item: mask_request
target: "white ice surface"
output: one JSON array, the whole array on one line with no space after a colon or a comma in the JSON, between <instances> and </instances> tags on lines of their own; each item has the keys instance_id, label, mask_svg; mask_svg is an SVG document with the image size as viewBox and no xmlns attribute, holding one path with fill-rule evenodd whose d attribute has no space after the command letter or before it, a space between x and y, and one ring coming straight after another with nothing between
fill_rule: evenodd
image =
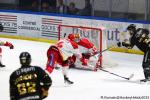
<instances>
[{"instance_id":1,"label":"white ice surface","mask_svg":"<svg viewBox=\"0 0 150 100\"><path fill-rule=\"evenodd\" d=\"M118 62L118 66L104 69L124 77L126 77L131 76L129 75L134 74L134 76L131 80L127 80L99 70L98 72L88 71L83 70L71 69L69 71L69 76L70 80L74 81L74 84L71 86L66 86L63 82L63 77L61 71L62 70L54 70L54 72L50 75L53 81L53 84L49 91L49 96L44 100L131 100L129 99L107 99L101 98L102 96L111 97L115 97L120 96L124 97L129 96L127 97L136 96L136 97L143 96L150 96L150 84L139 84L138 80L143 79L144 77L143 73L142 64L143 55L128 54L126 53L110 52L109 50L110 57L117 62ZM2 59L3 63L7 66L4 68L0 68L0 100L10 100L9 97L9 77L12 72L16 69L20 67L19 58L19 54L23 51L28 51L32 56L32 65L36 65L41 66L44 70L47 58L46 60L46 52L50 45L51 44L45 43L37 42L21 40L9 39L4 38L0 38L0 40L4 41L8 41L14 44L14 49L12 49L12 50L7 47L2 47L3 49L3 57ZM132 99L135 100L140 100L138 99Z\"/></svg>"}]
</instances>

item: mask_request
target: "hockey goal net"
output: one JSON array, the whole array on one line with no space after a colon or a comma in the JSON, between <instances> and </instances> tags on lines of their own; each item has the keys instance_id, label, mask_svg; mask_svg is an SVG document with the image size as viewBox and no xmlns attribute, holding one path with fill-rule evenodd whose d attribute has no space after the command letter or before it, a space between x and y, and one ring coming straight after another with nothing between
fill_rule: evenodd
<instances>
[{"instance_id":1,"label":"hockey goal net","mask_svg":"<svg viewBox=\"0 0 150 100\"><path fill-rule=\"evenodd\" d=\"M102 28L85 27L81 26L77 26L63 25L59 25L58 30L58 39L66 38L70 33L75 34L77 33L81 35L79 36L83 38L88 38L88 40L92 42L97 49L98 50L101 52L107 48L107 43L106 34L103 34L103 32ZM109 66L109 67L114 66L115 63L110 59L109 54L108 54L104 52L103 52L101 56L100 55L98 59L100 60L100 67ZM81 52L82 53L86 51L85 49L81 47L82 48L79 48Z\"/></svg>"}]
</instances>

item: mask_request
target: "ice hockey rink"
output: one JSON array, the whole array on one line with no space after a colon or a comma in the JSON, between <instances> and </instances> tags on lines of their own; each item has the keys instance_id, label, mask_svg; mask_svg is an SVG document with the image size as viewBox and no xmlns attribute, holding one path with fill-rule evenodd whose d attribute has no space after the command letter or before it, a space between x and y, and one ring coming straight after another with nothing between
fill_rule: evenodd
<instances>
[{"instance_id":1,"label":"ice hockey rink","mask_svg":"<svg viewBox=\"0 0 150 100\"><path fill-rule=\"evenodd\" d=\"M110 55L111 58L118 63L118 66L105 68L105 70L112 72L124 77L128 77L132 74L134 74L134 77L130 80L126 80L124 79L100 70L96 72L74 69L70 69L68 75L69 73L70 80L74 81L74 84L70 86L66 86L63 82L63 77L61 71L62 70L54 70L54 72L50 75L53 81L53 83L49 91L49 96L44 100L138 100L142 99L145 100L149 100L150 98L150 84L141 84L140 85L139 80L144 78L143 71L142 66L141 68L143 55L140 55L123 53L108 51ZM7 47L2 47L3 49L3 59L2 57L3 64L7 65L6 66L5 68L0 68L0 99L3 100L10 100L9 95L9 77L12 72L16 69L20 67L19 58L19 54L24 51L28 51L31 54L32 58L32 65L34 65L41 66L44 70L47 59L46 58L46 52L50 45L49 43L44 43L32 41L22 40L9 39L5 38L0 38L0 40L4 41L8 41L14 44L14 49L10 49Z\"/></svg>"}]
</instances>

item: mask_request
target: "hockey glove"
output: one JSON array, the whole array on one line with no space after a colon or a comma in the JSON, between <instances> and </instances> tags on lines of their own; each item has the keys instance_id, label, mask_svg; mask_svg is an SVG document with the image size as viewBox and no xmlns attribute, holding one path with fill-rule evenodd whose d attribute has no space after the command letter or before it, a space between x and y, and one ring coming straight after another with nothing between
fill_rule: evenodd
<instances>
[{"instance_id":1,"label":"hockey glove","mask_svg":"<svg viewBox=\"0 0 150 100\"><path fill-rule=\"evenodd\" d=\"M11 44L10 49L14 49L14 46L12 45Z\"/></svg>"},{"instance_id":2,"label":"hockey glove","mask_svg":"<svg viewBox=\"0 0 150 100\"><path fill-rule=\"evenodd\" d=\"M117 43L118 47L122 47L123 46L129 49L132 49L133 46L129 43L125 42L119 42Z\"/></svg>"},{"instance_id":3,"label":"hockey glove","mask_svg":"<svg viewBox=\"0 0 150 100\"><path fill-rule=\"evenodd\" d=\"M11 49L14 49L14 46L11 44L13 43L7 42L3 45L6 46L7 46Z\"/></svg>"},{"instance_id":4,"label":"hockey glove","mask_svg":"<svg viewBox=\"0 0 150 100\"><path fill-rule=\"evenodd\" d=\"M122 46L123 46L129 49L132 49L133 47L130 43L122 42Z\"/></svg>"},{"instance_id":5,"label":"hockey glove","mask_svg":"<svg viewBox=\"0 0 150 100\"><path fill-rule=\"evenodd\" d=\"M119 43L118 41L117 46L120 47L122 46L120 41Z\"/></svg>"}]
</instances>

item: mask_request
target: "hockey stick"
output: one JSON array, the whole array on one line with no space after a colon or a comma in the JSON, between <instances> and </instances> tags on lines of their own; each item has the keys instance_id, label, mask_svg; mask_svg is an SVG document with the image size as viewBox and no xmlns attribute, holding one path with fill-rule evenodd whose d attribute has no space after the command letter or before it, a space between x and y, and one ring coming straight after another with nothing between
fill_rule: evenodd
<instances>
[{"instance_id":1,"label":"hockey stick","mask_svg":"<svg viewBox=\"0 0 150 100\"><path fill-rule=\"evenodd\" d=\"M116 47L119 47L115 45L112 46L101 51L101 52L99 50L99 53L103 53L104 52Z\"/></svg>"},{"instance_id":2,"label":"hockey stick","mask_svg":"<svg viewBox=\"0 0 150 100\"><path fill-rule=\"evenodd\" d=\"M94 55L100 54L100 56L103 52L108 51L108 50L113 48L117 46L113 46L108 48L107 48L101 51L98 51L94 54L90 56L96 56Z\"/></svg>"},{"instance_id":3,"label":"hockey stick","mask_svg":"<svg viewBox=\"0 0 150 100\"><path fill-rule=\"evenodd\" d=\"M101 68L99 69L101 70L108 73L119 77L124 79L129 80L135 75L133 74L132 74L128 77L121 76L117 74L110 72Z\"/></svg>"}]
</instances>

